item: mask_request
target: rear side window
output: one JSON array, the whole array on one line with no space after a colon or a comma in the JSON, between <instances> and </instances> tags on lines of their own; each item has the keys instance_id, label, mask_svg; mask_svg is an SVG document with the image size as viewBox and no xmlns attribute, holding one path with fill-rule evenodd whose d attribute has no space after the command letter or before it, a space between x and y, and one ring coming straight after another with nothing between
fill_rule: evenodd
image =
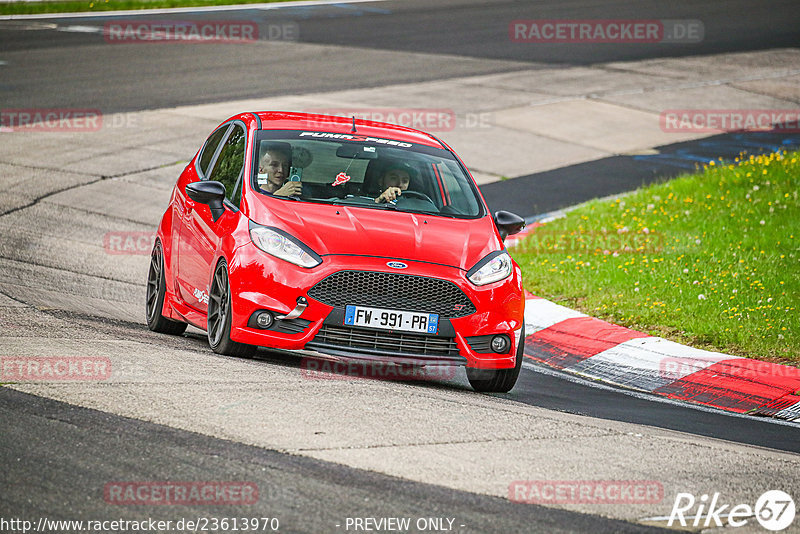
<instances>
[{"instance_id":1,"label":"rear side window","mask_svg":"<svg viewBox=\"0 0 800 534\"><path fill-rule=\"evenodd\" d=\"M199 163L200 171L202 175L206 176L210 164L217 147L227 131L230 125L226 124L217 129L208 139L205 144L202 151Z\"/></svg>"},{"instance_id":2,"label":"rear side window","mask_svg":"<svg viewBox=\"0 0 800 534\"><path fill-rule=\"evenodd\" d=\"M245 130L240 124L234 124L230 134L221 149L213 169L208 177L209 180L221 182L225 186L227 199L237 205L239 196L234 194L236 189L240 187L244 164L245 146L245 141L246 137Z\"/></svg>"}]
</instances>

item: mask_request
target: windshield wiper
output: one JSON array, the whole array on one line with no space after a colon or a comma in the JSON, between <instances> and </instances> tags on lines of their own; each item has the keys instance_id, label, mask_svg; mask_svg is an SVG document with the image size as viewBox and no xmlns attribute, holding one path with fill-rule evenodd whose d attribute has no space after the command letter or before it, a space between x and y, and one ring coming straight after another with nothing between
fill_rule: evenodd
<instances>
[{"instance_id":1,"label":"windshield wiper","mask_svg":"<svg viewBox=\"0 0 800 534\"><path fill-rule=\"evenodd\" d=\"M272 194L268 194L269 197L280 199L298 201L303 200L299 197L295 196L285 196Z\"/></svg>"},{"instance_id":2,"label":"windshield wiper","mask_svg":"<svg viewBox=\"0 0 800 534\"><path fill-rule=\"evenodd\" d=\"M354 196L352 197L340 198L333 202L334 205L339 205L357 207L391 209L396 209L396 207L387 203L375 203L371 197L360 197Z\"/></svg>"}]
</instances>

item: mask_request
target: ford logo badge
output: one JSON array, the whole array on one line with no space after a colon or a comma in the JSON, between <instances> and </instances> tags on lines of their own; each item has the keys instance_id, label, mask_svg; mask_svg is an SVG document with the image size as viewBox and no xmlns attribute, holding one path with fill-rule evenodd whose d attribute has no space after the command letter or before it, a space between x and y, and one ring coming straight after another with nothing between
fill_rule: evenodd
<instances>
[{"instance_id":1,"label":"ford logo badge","mask_svg":"<svg viewBox=\"0 0 800 534\"><path fill-rule=\"evenodd\" d=\"M387 262L386 265L391 268L396 269L405 269L407 268L407 264L397 261L393 261L391 262Z\"/></svg>"}]
</instances>

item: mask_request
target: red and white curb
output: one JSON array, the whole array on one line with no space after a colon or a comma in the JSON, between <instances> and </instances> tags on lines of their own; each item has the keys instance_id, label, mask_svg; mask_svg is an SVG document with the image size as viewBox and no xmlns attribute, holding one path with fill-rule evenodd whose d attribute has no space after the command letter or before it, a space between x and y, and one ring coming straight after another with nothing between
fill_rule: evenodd
<instances>
[{"instance_id":1,"label":"red and white curb","mask_svg":"<svg viewBox=\"0 0 800 534\"><path fill-rule=\"evenodd\" d=\"M680 401L686 401L737 413L772 417L787 420L800 420L800 369L793 367L697 349L606 322L526 293L525 320L525 356L554 368L587 378Z\"/></svg>"}]
</instances>

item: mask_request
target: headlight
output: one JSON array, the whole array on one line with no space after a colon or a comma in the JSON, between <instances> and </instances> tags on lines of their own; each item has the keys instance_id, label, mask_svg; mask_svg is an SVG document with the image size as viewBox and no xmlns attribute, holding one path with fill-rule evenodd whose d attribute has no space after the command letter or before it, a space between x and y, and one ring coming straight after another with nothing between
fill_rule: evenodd
<instances>
[{"instance_id":1,"label":"headlight","mask_svg":"<svg viewBox=\"0 0 800 534\"><path fill-rule=\"evenodd\" d=\"M312 250L300 241L279 229L261 226L250 221L250 236L252 241L258 248L271 255L305 268L312 268L322 263L322 259Z\"/></svg>"},{"instance_id":2,"label":"headlight","mask_svg":"<svg viewBox=\"0 0 800 534\"><path fill-rule=\"evenodd\" d=\"M467 274L467 278L474 284L479 286L503 280L512 274L512 260L506 251L498 251L490 254L477 263Z\"/></svg>"}]
</instances>

